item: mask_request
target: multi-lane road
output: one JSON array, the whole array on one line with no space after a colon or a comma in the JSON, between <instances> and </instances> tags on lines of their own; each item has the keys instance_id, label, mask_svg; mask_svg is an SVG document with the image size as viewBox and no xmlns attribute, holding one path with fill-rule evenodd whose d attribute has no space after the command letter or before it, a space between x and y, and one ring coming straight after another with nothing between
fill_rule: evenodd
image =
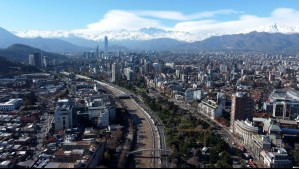
<instances>
[{"instance_id":1,"label":"multi-lane road","mask_svg":"<svg viewBox=\"0 0 299 169\"><path fill-rule=\"evenodd\" d=\"M144 150L157 149L166 149L166 144L163 125L162 125L160 120L146 107L145 107L143 103L138 101L138 103L132 98L127 99L123 99L122 101L127 107L127 108L132 115L136 117L137 116L139 120L138 128L139 130L138 139L139 141L137 146L137 150L141 150L146 149ZM149 168L155 167L153 168L167 167L167 162L163 158L164 152L156 151L140 151L134 158L136 166L134 167ZM76 75L77 78L87 79L88 80L92 80L97 83L116 96L126 94L128 94L121 89L109 84L98 81L85 76ZM68 75L68 72L62 73Z\"/></svg>"}]
</instances>

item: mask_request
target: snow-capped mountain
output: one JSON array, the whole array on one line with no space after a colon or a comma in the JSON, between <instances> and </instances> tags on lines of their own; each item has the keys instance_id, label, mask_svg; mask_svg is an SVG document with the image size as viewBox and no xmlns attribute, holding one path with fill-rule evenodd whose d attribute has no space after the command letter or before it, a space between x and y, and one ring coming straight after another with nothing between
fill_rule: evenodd
<instances>
[{"instance_id":1,"label":"snow-capped mountain","mask_svg":"<svg viewBox=\"0 0 299 169\"><path fill-rule=\"evenodd\" d=\"M49 38L54 38L67 37L71 36L71 33L67 31L60 30L50 31L31 30L27 30L23 31L11 30L13 31L9 31L17 36L25 38L34 38L38 37Z\"/></svg>"},{"instance_id":2,"label":"snow-capped mountain","mask_svg":"<svg viewBox=\"0 0 299 169\"><path fill-rule=\"evenodd\" d=\"M77 30L73 31L44 31L32 30L22 31L12 30L11 32L20 37L31 38L39 37L48 38L59 38L78 37L90 40L98 41L103 40L104 36L108 36L110 41L131 40L149 40L163 38L167 38L174 39L180 41L191 42L203 40L212 36L219 35L221 34L210 34L192 33L180 31L174 31L166 30L158 28L142 28L142 29L135 31L123 30L125 29L113 31L97 32L86 32Z\"/></svg>"},{"instance_id":3,"label":"snow-capped mountain","mask_svg":"<svg viewBox=\"0 0 299 169\"><path fill-rule=\"evenodd\" d=\"M268 33L272 34L277 33L288 34L299 34L299 27L289 26L275 23L268 25L262 27L252 28L237 32L209 33L193 33L181 31L176 31L150 27L151 28L143 28L135 31L122 29L123 30L117 30L100 32L93 30L93 31L81 29L81 30L63 31L65 30L53 31L40 31L36 30L20 31L10 31L17 36L23 38L35 38L40 37L52 40L56 39L62 40L75 45L89 48L97 45L98 44L104 44L98 42L103 41L105 36L108 36L110 46L111 45L118 45L133 49L138 48L154 49L154 48L162 46L169 49L171 45L175 45L180 44L187 42L191 43L205 40L214 36L230 35L234 36L235 35L248 34L251 32ZM160 40L165 44L164 46L156 40ZM9 41L5 40L3 43L7 43ZM253 36L256 34L250 34ZM242 38L238 40L242 41Z\"/></svg>"},{"instance_id":4,"label":"snow-capped mountain","mask_svg":"<svg viewBox=\"0 0 299 169\"><path fill-rule=\"evenodd\" d=\"M95 31L91 32L78 30L70 31L58 30L60 31L43 31L33 30L19 31L15 30L11 31L11 32L20 37L31 38L39 37L48 38L63 38L76 37L96 41L102 41L104 38L104 36L108 36L110 41L133 40L149 40L163 38L167 38L174 39L180 41L191 42L200 41L208 38L214 36L226 35L237 34L243 33L244 34L256 31L257 32L276 33L291 34L295 33L299 33L299 27L289 26L276 23L256 28L252 28L244 30L238 32L208 33L191 33L182 31L178 31L166 30L159 28L143 28L135 31L125 30L126 29L111 31L97 32Z\"/></svg>"},{"instance_id":5,"label":"snow-capped mountain","mask_svg":"<svg viewBox=\"0 0 299 169\"><path fill-rule=\"evenodd\" d=\"M256 31L257 32L275 33L291 34L298 33L299 33L299 27L295 27L281 24L274 23L272 24L271 24L264 26L256 28L247 29L239 32L237 33L242 33L244 34Z\"/></svg>"}]
</instances>

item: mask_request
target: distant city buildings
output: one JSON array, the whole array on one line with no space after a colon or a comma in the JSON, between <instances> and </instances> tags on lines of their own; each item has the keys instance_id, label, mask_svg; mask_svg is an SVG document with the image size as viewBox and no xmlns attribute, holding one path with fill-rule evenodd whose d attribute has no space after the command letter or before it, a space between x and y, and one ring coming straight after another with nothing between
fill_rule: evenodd
<instances>
[{"instance_id":1,"label":"distant city buildings","mask_svg":"<svg viewBox=\"0 0 299 169\"><path fill-rule=\"evenodd\" d=\"M134 72L135 71L131 70L131 68L125 68L124 71L125 76L126 76L128 81L132 81L134 77Z\"/></svg>"},{"instance_id":2,"label":"distant city buildings","mask_svg":"<svg viewBox=\"0 0 299 169\"><path fill-rule=\"evenodd\" d=\"M35 64L34 55L33 54L29 54L29 65L35 66Z\"/></svg>"},{"instance_id":3,"label":"distant city buildings","mask_svg":"<svg viewBox=\"0 0 299 169\"><path fill-rule=\"evenodd\" d=\"M45 56L43 58L42 53L43 52L36 52L33 54L29 54L29 65L31 65L39 68L46 67L47 63L47 60Z\"/></svg>"},{"instance_id":4,"label":"distant city buildings","mask_svg":"<svg viewBox=\"0 0 299 169\"><path fill-rule=\"evenodd\" d=\"M42 57L42 53L40 52L35 52L34 55L35 66L38 67L43 67L43 64L42 59L43 61Z\"/></svg>"}]
</instances>

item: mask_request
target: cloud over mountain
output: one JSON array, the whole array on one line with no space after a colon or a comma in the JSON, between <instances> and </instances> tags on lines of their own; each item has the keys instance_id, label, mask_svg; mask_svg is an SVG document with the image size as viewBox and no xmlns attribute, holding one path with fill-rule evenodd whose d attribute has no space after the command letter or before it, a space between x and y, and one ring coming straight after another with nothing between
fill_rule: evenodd
<instances>
[{"instance_id":1,"label":"cloud over mountain","mask_svg":"<svg viewBox=\"0 0 299 169\"><path fill-rule=\"evenodd\" d=\"M37 37L54 38L74 36L90 40L101 40L107 35L112 40L147 40L161 38L170 38L182 41L192 42L202 40L215 35L225 35L243 33L247 33L252 31L265 32L271 32L270 28L260 28L269 25L274 25L274 23L279 23L276 25L284 25L286 26L280 26L278 30L273 32L290 33L298 33L297 28L299 24L296 22L299 17L299 11L289 8L277 8L271 12L269 16L257 16L245 13L241 11L237 11L230 9L224 9L212 11L205 11L188 14L176 11L139 10L110 10L97 22L89 24L84 28L67 31L60 30L58 31L47 31L31 30L11 31L21 37ZM218 15L233 15L238 19L222 20L216 19ZM152 28L156 29L150 33L142 31L144 29L150 29ZM171 26L166 26L165 21L175 23Z\"/></svg>"}]
</instances>

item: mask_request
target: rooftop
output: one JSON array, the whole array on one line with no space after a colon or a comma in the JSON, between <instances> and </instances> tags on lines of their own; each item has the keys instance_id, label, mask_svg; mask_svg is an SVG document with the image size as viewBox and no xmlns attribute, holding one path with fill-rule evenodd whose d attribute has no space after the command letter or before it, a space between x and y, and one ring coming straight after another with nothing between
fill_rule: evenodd
<instances>
[{"instance_id":1,"label":"rooftop","mask_svg":"<svg viewBox=\"0 0 299 169\"><path fill-rule=\"evenodd\" d=\"M22 99L10 99L8 102L0 103L0 105L12 105L19 101L22 101Z\"/></svg>"},{"instance_id":2,"label":"rooftop","mask_svg":"<svg viewBox=\"0 0 299 169\"><path fill-rule=\"evenodd\" d=\"M256 132L257 134L258 130L258 127L253 126L253 122L248 121L250 120L242 121L237 120L235 123L240 127L245 130L252 132Z\"/></svg>"},{"instance_id":3,"label":"rooftop","mask_svg":"<svg viewBox=\"0 0 299 169\"><path fill-rule=\"evenodd\" d=\"M59 168L59 166L63 163L55 162L50 162L44 167L47 168Z\"/></svg>"}]
</instances>

